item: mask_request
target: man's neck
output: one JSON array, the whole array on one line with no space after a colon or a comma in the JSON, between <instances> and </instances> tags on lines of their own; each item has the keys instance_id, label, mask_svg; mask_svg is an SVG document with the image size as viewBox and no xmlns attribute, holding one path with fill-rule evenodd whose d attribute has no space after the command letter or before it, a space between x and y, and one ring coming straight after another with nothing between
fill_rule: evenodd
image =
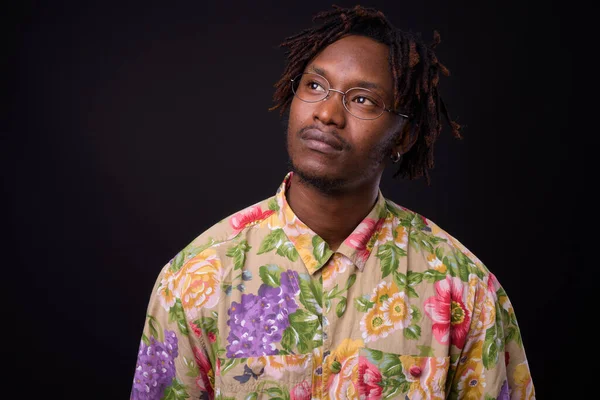
<instances>
[{"instance_id":1,"label":"man's neck","mask_svg":"<svg viewBox=\"0 0 600 400\"><path fill-rule=\"evenodd\" d=\"M293 174L290 184L286 192L287 201L296 216L312 230L328 243L330 248L335 251L369 213L374 206L378 196L379 180L348 191L338 191L334 193L324 193L318 189L302 180L297 174Z\"/></svg>"}]
</instances>

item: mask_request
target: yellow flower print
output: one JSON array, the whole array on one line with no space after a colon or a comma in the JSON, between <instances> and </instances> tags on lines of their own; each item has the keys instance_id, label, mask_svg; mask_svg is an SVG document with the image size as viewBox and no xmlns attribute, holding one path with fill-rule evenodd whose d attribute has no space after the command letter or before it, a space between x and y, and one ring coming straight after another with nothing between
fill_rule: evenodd
<instances>
[{"instance_id":1,"label":"yellow flower print","mask_svg":"<svg viewBox=\"0 0 600 400\"><path fill-rule=\"evenodd\" d=\"M158 289L158 296L161 304L166 311L169 311L175 304L176 299L179 295L178 284L178 279L179 275L177 272L173 272L170 268L168 268L162 278L161 283Z\"/></svg>"},{"instance_id":2,"label":"yellow flower print","mask_svg":"<svg viewBox=\"0 0 600 400\"><path fill-rule=\"evenodd\" d=\"M407 231L405 227L401 225L398 225L395 230L395 235L394 241L395 243L398 247L406 250L408 243L408 238Z\"/></svg>"},{"instance_id":3,"label":"yellow flower print","mask_svg":"<svg viewBox=\"0 0 600 400\"><path fill-rule=\"evenodd\" d=\"M297 355L275 356L264 357L266 356L248 358L247 363L248 366L253 367L259 366L263 367L266 375L279 380L283 375L283 371L303 371L308 368L311 357L307 354L299 354Z\"/></svg>"},{"instance_id":4,"label":"yellow flower print","mask_svg":"<svg viewBox=\"0 0 600 400\"><path fill-rule=\"evenodd\" d=\"M312 386L312 390L313 398L321 398L322 396L323 369L323 347L316 347L313 351L313 361Z\"/></svg>"},{"instance_id":5,"label":"yellow flower print","mask_svg":"<svg viewBox=\"0 0 600 400\"><path fill-rule=\"evenodd\" d=\"M515 386L513 390L513 394L516 398L523 399L534 399L535 396L534 388L527 361L516 366L513 374L513 378Z\"/></svg>"},{"instance_id":6,"label":"yellow flower print","mask_svg":"<svg viewBox=\"0 0 600 400\"><path fill-rule=\"evenodd\" d=\"M408 297L403 291L392 295L389 299L385 301L381 307L381 312L382 310L384 320L390 322L395 330L404 328L408 326L412 318L412 313Z\"/></svg>"},{"instance_id":7,"label":"yellow flower print","mask_svg":"<svg viewBox=\"0 0 600 400\"><path fill-rule=\"evenodd\" d=\"M327 356L323 373L323 378L326 383L326 389L324 395L324 399L358 399L358 395L354 387L353 382L357 382L358 376L358 356L359 350L363 345L362 340L345 339L340 345Z\"/></svg>"},{"instance_id":8,"label":"yellow flower print","mask_svg":"<svg viewBox=\"0 0 600 400\"><path fill-rule=\"evenodd\" d=\"M391 221L386 219L384 223L382 225L377 235L376 240L376 244L379 245L384 244L390 241L394 240L394 238L392 232L393 227L392 229Z\"/></svg>"},{"instance_id":9,"label":"yellow flower print","mask_svg":"<svg viewBox=\"0 0 600 400\"><path fill-rule=\"evenodd\" d=\"M464 348L460 359L459 360L459 368L469 368L471 363L478 363L481 361L483 354L483 345L485 338L485 333L483 332L477 337L472 337L467 342Z\"/></svg>"},{"instance_id":10,"label":"yellow flower print","mask_svg":"<svg viewBox=\"0 0 600 400\"><path fill-rule=\"evenodd\" d=\"M442 273L446 273L447 271L447 266L440 260L439 260L435 254L432 253L427 256L427 261L431 268L436 270L437 271Z\"/></svg>"},{"instance_id":11,"label":"yellow flower print","mask_svg":"<svg viewBox=\"0 0 600 400\"><path fill-rule=\"evenodd\" d=\"M362 319L360 323L360 327L365 343L375 341L380 338L386 337L391 332L395 330L394 326L391 321L387 319L380 307L376 306L372 307Z\"/></svg>"},{"instance_id":12,"label":"yellow flower print","mask_svg":"<svg viewBox=\"0 0 600 400\"><path fill-rule=\"evenodd\" d=\"M278 229L276 228L281 228L281 223L279 217L277 213L273 213L266 218L259 222L259 226L262 228L268 227L271 230Z\"/></svg>"},{"instance_id":13,"label":"yellow flower print","mask_svg":"<svg viewBox=\"0 0 600 400\"><path fill-rule=\"evenodd\" d=\"M220 260L213 249L207 249L185 263L178 273L179 281L177 287L178 287L183 308L189 320L197 319L200 308L213 308L217 303L220 296L220 283L222 271Z\"/></svg>"},{"instance_id":14,"label":"yellow flower print","mask_svg":"<svg viewBox=\"0 0 600 400\"><path fill-rule=\"evenodd\" d=\"M496 316L496 312L494 299L488 289L475 274L471 274L469 277L466 301L466 307L469 309L474 309L476 301L480 303L477 307L479 313L477 322L471 325L471 331L470 335L479 335L495 324Z\"/></svg>"},{"instance_id":15,"label":"yellow flower print","mask_svg":"<svg viewBox=\"0 0 600 400\"><path fill-rule=\"evenodd\" d=\"M290 240L294 243L297 250L302 260L310 272L318 266L318 262L314 256L313 253L312 241L311 243L312 237L308 234L304 234L296 237L290 237Z\"/></svg>"},{"instance_id":16,"label":"yellow flower print","mask_svg":"<svg viewBox=\"0 0 600 400\"><path fill-rule=\"evenodd\" d=\"M334 253L331 259L322 270L323 285L324 289L330 289L336 283L336 279L338 275L344 273L347 269L352 263L348 258L344 256L339 253Z\"/></svg>"},{"instance_id":17,"label":"yellow flower print","mask_svg":"<svg viewBox=\"0 0 600 400\"><path fill-rule=\"evenodd\" d=\"M449 358L445 357L422 357L400 356L403 372L410 386L407 395L411 400L439 399L443 399L445 385L445 381L449 364Z\"/></svg>"},{"instance_id":18,"label":"yellow flower print","mask_svg":"<svg viewBox=\"0 0 600 400\"><path fill-rule=\"evenodd\" d=\"M382 281L374 288L370 301L375 302L376 306L380 306L389 298L398 292L398 288L394 282L390 282Z\"/></svg>"},{"instance_id":19,"label":"yellow flower print","mask_svg":"<svg viewBox=\"0 0 600 400\"><path fill-rule=\"evenodd\" d=\"M486 385L484 372L482 363L477 360L470 360L459 379L457 387L460 399L471 400L477 400L483 398Z\"/></svg>"}]
</instances>

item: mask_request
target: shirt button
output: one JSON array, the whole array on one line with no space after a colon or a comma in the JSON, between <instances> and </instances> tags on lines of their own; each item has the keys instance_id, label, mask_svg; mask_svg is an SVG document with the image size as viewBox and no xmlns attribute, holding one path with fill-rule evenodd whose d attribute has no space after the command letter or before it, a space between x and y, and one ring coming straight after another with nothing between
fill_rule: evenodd
<instances>
[{"instance_id":1,"label":"shirt button","mask_svg":"<svg viewBox=\"0 0 600 400\"><path fill-rule=\"evenodd\" d=\"M330 367L331 372L332 372L335 374L339 373L341 369L341 363L337 360L333 362Z\"/></svg>"},{"instance_id":2,"label":"shirt button","mask_svg":"<svg viewBox=\"0 0 600 400\"><path fill-rule=\"evenodd\" d=\"M421 368L415 365L414 364L411 368L410 366L409 372L413 377L417 378L421 376L422 372Z\"/></svg>"}]
</instances>

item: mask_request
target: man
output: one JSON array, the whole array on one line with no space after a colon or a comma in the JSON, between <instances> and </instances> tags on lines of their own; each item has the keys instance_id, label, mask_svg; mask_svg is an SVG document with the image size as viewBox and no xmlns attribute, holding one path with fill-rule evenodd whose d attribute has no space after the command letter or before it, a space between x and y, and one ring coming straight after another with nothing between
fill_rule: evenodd
<instances>
[{"instance_id":1,"label":"man","mask_svg":"<svg viewBox=\"0 0 600 400\"><path fill-rule=\"evenodd\" d=\"M275 108L289 113L287 144L292 168L274 196L234 214L206 230L163 267L151 296L131 394L131 399L192 398L249 399L265 398L298 399L394 398L425 399L457 398L478 399L535 398L534 389L513 308L498 281L467 248L431 221L384 198L378 187L386 164L396 164L398 175L412 179L425 175L433 163L433 145L441 129L441 115L445 115L457 137L461 127L451 121L438 92L438 73L448 74L436 58L432 46L425 46L419 38L395 29L379 11L357 7L351 9L337 8L316 16L321 25L289 38L283 45L289 48L288 63L275 91Z\"/></svg>"}]
</instances>

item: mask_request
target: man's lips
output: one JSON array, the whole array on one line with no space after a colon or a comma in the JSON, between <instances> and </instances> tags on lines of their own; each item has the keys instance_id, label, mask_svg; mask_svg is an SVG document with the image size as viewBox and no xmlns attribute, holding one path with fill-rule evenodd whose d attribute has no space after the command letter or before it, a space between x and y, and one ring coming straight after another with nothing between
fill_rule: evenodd
<instances>
[{"instance_id":1,"label":"man's lips","mask_svg":"<svg viewBox=\"0 0 600 400\"><path fill-rule=\"evenodd\" d=\"M344 146L342 142L337 138L333 134L325 132L315 128L311 128L303 131L299 137L305 142L306 146L314 150L326 153L330 153L337 152L343 150Z\"/></svg>"}]
</instances>

